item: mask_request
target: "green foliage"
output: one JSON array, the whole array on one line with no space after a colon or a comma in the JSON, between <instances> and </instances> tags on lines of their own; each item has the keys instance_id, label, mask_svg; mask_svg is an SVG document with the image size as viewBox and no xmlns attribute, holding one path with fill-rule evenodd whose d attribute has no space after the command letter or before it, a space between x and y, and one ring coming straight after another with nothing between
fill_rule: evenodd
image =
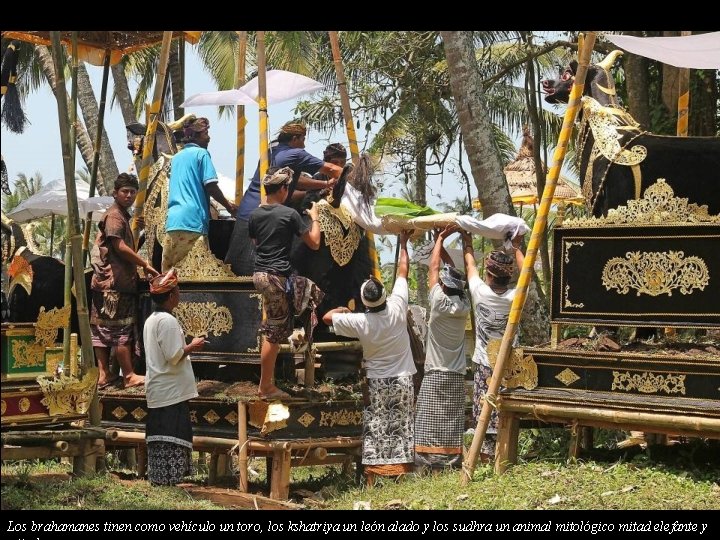
<instances>
[{"instance_id":1,"label":"green foliage","mask_svg":"<svg viewBox=\"0 0 720 540\"><path fill-rule=\"evenodd\" d=\"M392 198L378 198L374 208L376 215L381 216L389 215L396 216L409 217L407 218L426 216L437 214L438 212L427 206L423 207L402 199Z\"/></svg>"}]
</instances>

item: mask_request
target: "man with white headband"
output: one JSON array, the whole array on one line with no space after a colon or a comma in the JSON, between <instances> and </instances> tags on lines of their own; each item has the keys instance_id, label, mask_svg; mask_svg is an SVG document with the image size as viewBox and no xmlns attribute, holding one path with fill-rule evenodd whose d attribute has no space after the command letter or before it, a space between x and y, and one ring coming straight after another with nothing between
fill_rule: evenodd
<instances>
[{"instance_id":1,"label":"man with white headband","mask_svg":"<svg viewBox=\"0 0 720 540\"><path fill-rule=\"evenodd\" d=\"M396 281L391 295L387 297L383 283L372 277L364 282L361 288L361 297L366 313L351 313L347 307L339 307L331 310L323 316L323 322L332 326L336 334L359 339L363 349L363 364L367 377L367 395L363 418L363 439L362 460L369 485L373 484L375 475L390 476L399 476L412 471L414 456L414 397L413 376L416 372L411 350L407 326L409 259L407 249L408 231L404 231L399 238L400 251Z\"/></svg>"}]
</instances>

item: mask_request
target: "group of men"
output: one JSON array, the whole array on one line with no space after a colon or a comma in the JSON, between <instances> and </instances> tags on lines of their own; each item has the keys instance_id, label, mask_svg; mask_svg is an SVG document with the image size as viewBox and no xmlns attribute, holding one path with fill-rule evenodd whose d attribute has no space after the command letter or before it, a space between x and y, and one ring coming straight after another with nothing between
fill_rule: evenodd
<instances>
[{"instance_id":1,"label":"group of men","mask_svg":"<svg viewBox=\"0 0 720 540\"><path fill-rule=\"evenodd\" d=\"M321 238L317 206L313 202L304 219L291 205L304 197L306 191L332 189L342 172L348 155L340 143L328 145L322 161L305 151L306 126L294 121L284 125L272 150L271 167L261 181L259 166L239 207L222 195L207 146L210 140L208 119L191 117L183 127L185 147L173 158L161 274L136 253L128 210L137 196L138 180L125 172L116 179L113 194L115 202L101 222L92 255L93 268L91 326L100 372L99 387L115 383L108 365L109 351L114 346L126 387L145 385L149 411L146 429L150 481L157 484L176 484L189 470L192 435L188 401L198 395L188 354L203 347L206 340L197 337L188 344L177 320L171 315L180 298L175 268L197 242L208 242L210 197L237 217L226 260L239 275L252 273L254 286L262 295L266 317L262 325L261 372L258 394L262 400L290 397L275 385L272 378L279 347L292 332L294 308L290 291L312 286L294 273L289 259L293 237L300 237L309 248L318 250ZM416 373L407 331L409 257L407 251L408 230L401 234L397 279L389 297L382 283L373 277L363 283L360 293L366 312L353 314L345 305L331 310L322 317L336 334L357 338L363 346L366 383L362 460L370 480L376 475L398 476L418 467L438 468L460 466L464 422L465 324L472 303L476 328L474 401L477 413L491 373L486 352L488 339L502 336L514 294L508 283L515 263L521 267L520 236L512 240L517 259L495 250L486 259L484 281L477 273L470 233L461 232L466 273L456 270L442 243L459 229L451 227L437 232L429 270L430 310L425 377L415 406L412 376ZM146 363L146 376L134 373L132 347L138 332L135 328L137 266L151 279L150 292L155 308L142 329ZM492 459L497 418L492 416L482 458ZM263 184L266 199L259 198ZM464 292L468 283L470 300Z\"/></svg>"}]
</instances>

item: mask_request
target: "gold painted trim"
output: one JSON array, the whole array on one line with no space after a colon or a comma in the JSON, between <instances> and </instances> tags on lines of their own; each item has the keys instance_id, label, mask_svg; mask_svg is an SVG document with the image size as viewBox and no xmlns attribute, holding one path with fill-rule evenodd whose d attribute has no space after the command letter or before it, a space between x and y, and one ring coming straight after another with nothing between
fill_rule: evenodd
<instances>
[{"instance_id":1,"label":"gold painted trim","mask_svg":"<svg viewBox=\"0 0 720 540\"><path fill-rule=\"evenodd\" d=\"M224 306L218 306L216 302L180 302L173 312L177 318L185 334L194 337L206 337L211 334L218 336L229 333L233 330L234 322L230 310Z\"/></svg>"},{"instance_id":2,"label":"gold painted trim","mask_svg":"<svg viewBox=\"0 0 720 540\"><path fill-rule=\"evenodd\" d=\"M622 390L628 392L635 390L641 393L648 394L658 394L661 392L668 394L675 394L679 393L685 395L686 391L684 382L686 377L684 374L667 374L667 376L660 375L647 371L639 374L637 373L632 374L628 371L623 373L618 371L613 371L613 379L611 390Z\"/></svg>"},{"instance_id":3,"label":"gold painted trim","mask_svg":"<svg viewBox=\"0 0 720 540\"><path fill-rule=\"evenodd\" d=\"M655 183L646 189L642 199L628 201L626 206L622 206L609 210L607 217L583 217L566 219L561 228L600 227L617 227L646 225L659 226L688 226L720 224L720 215L709 215L707 205L690 204L687 198L679 198L674 196L674 191L663 178L659 178Z\"/></svg>"},{"instance_id":4,"label":"gold painted trim","mask_svg":"<svg viewBox=\"0 0 720 540\"><path fill-rule=\"evenodd\" d=\"M575 372L568 368L566 368L555 376L555 378L566 386L569 386L581 379L581 377L575 373Z\"/></svg>"}]
</instances>

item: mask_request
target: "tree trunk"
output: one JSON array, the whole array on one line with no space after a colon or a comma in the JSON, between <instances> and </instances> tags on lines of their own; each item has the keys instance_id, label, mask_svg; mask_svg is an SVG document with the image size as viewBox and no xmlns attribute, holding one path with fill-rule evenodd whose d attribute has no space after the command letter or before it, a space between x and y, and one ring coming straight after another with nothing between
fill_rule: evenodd
<instances>
[{"instance_id":1,"label":"tree trunk","mask_svg":"<svg viewBox=\"0 0 720 540\"><path fill-rule=\"evenodd\" d=\"M132 97L122 63L117 63L111 67L114 85L114 91L119 103L125 125L132 123L137 121Z\"/></svg>"},{"instance_id":2,"label":"tree trunk","mask_svg":"<svg viewBox=\"0 0 720 540\"><path fill-rule=\"evenodd\" d=\"M35 52L38 62L48 83L54 94L57 92L57 83L55 76L53 62L49 49L45 46L35 45ZM76 144L87 167L90 169L92 165L93 155L93 144L84 125L78 122L76 125ZM98 179L98 195L106 195L110 192L105 191L103 177L99 170Z\"/></svg>"},{"instance_id":3,"label":"tree trunk","mask_svg":"<svg viewBox=\"0 0 720 540\"><path fill-rule=\"evenodd\" d=\"M677 110L678 104L680 68L666 64L662 64L662 101L669 113L669 117L673 120L673 128L677 117ZM665 31L662 36L669 37L679 36L679 32L675 31ZM671 134L675 135L674 130Z\"/></svg>"},{"instance_id":4,"label":"tree trunk","mask_svg":"<svg viewBox=\"0 0 720 540\"><path fill-rule=\"evenodd\" d=\"M426 149L423 141L418 137L416 140L416 150L415 185L413 191L413 202L418 205L423 207L427 205L426 194L426 183L427 179L426 162ZM429 308L428 299L428 267L424 264L417 264L416 268L417 288L417 303L426 309ZM425 239L423 238L420 243L424 243Z\"/></svg>"},{"instance_id":5,"label":"tree trunk","mask_svg":"<svg viewBox=\"0 0 720 540\"><path fill-rule=\"evenodd\" d=\"M173 113L173 117L176 121L184 115L184 109L180 105L185 101L184 82L184 40L180 38L175 38L172 43L169 63L168 68L172 93Z\"/></svg>"},{"instance_id":6,"label":"tree trunk","mask_svg":"<svg viewBox=\"0 0 720 540\"><path fill-rule=\"evenodd\" d=\"M625 56L624 64L629 112L640 125L643 130L649 130L651 126L650 120L649 75L649 63L647 58L627 52ZM639 37L643 37L643 33L639 31L630 31L623 34Z\"/></svg>"},{"instance_id":7,"label":"tree trunk","mask_svg":"<svg viewBox=\"0 0 720 540\"><path fill-rule=\"evenodd\" d=\"M450 32L441 32L447 57L451 88L455 102L462 134L475 183L486 217L498 212L514 215L507 183L503 173L502 164L493 144L492 127L482 89L482 81L477 67L472 32ZM523 343L536 344L546 341L549 333L549 320L547 310L537 294L536 282L532 283L529 289L521 326L521 338Z\"/></svg>"},{"instance_id":8,"label":"tree trunk","mask_svg":"<svg viewBox=\"0 0 720 540\"><path fill-rule=\"evenodd\" d=\"M98 125L99 110L97 101L84 62L80 62L78 66L78 101L88 133L92 133L94 141L96 136ZM101 138L101 142L99 156L99 168L105 189L109 193L113 191L114 182L119 173L117 165L111 145L105 129L103 127Z\"/></svg>"},{"instance_id":9,"label":"tree trunk","mask_svg":"<svg viewBox=\"0 0 720 540\"><path fill-rule=\"evenodd\" d=\"M714 136L717 134L716 129L716 123L718 120L718 109L717 105L719 97L718 92L719 88L717 72L712 70L691 70L691 94L689 128L689 134L692 136Z\"/></svg>"}]
</instances>

